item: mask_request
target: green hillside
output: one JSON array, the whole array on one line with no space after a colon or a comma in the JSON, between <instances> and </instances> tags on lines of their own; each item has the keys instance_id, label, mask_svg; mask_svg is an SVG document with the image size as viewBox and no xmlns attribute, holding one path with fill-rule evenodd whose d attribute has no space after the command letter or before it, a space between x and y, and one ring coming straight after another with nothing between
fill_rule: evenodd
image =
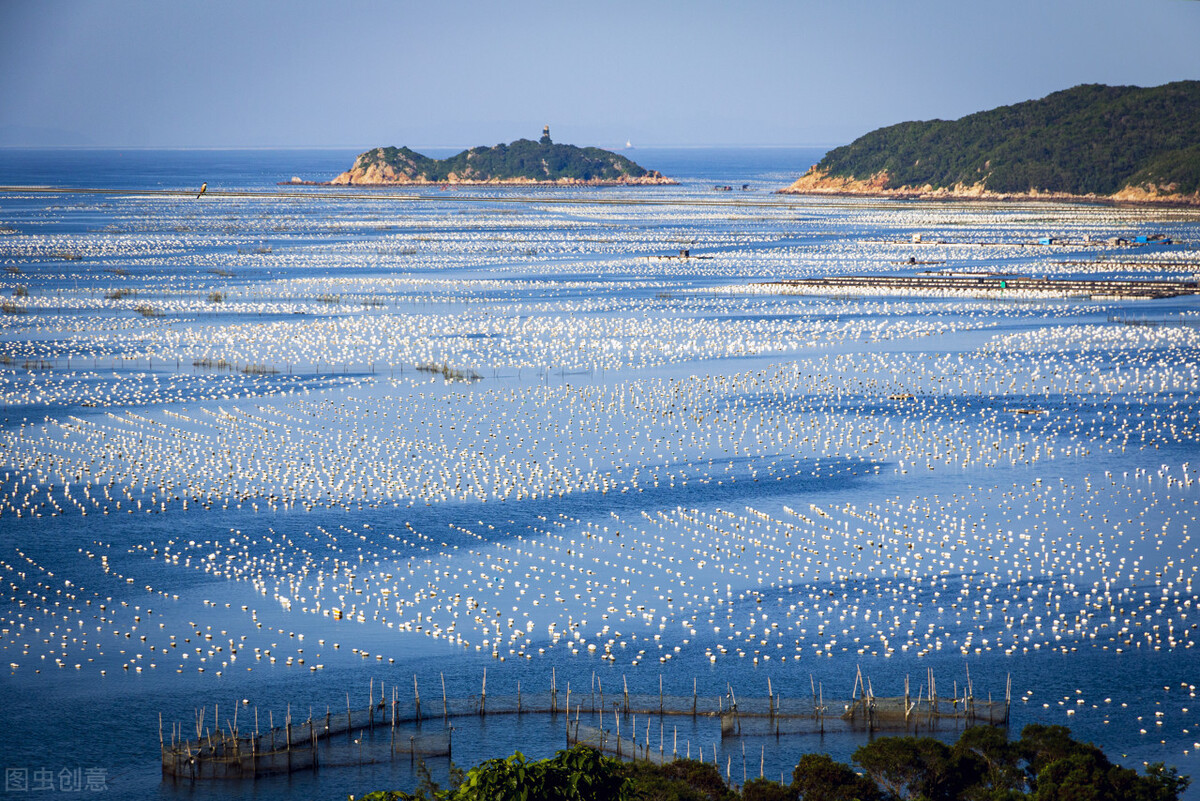
<instances>
[{"instance_id":1,"label":"green hillside","mask_svg":"<svg viewBox=\"0 0 1200 801\"><path fill-rule=\"evenodd\" d=\"M340 176L334 183L426 182L441 183L461 181L484 182L525 181L548 182L570 181L589 182L666 182L660 174L643 168L624 156L594 147L581 147L553 143L547 133L538 141L520 139L509 144L472 148L445 159L432 159L405 147L376 148L358 156L351 171Z\"/></svg>"},{"instance_id":2,"label":"green hillside","mask_svg":"<svg viewBox=\"0 0 1200 801\"><path fill-rule=\"evenodd\" d=\"M886 172L886 189L930 186L936 190L980 184L991 193L1024 193L1032 190L1080 195L1110 195L1130 186L1138 187L1150 183L1163 187L1174 184L1172 193L1191 194L1200 191L1200 81L1182 81L1151 88L1084 85L1029 101L974 114L952 121L907 122L876 130L828 153L815 169L834 177L864 180Z\"/></svg>"}]
</instances>

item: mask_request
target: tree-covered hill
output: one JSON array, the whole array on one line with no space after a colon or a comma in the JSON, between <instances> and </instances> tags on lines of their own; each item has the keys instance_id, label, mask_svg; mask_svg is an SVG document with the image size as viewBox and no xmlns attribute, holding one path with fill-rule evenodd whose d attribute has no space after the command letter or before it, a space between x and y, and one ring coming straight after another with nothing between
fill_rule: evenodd
<instances>
[{"instance_id":1,"label":"tree-covered hill","mask_svg":"<svg viewBox=\"0 0 1200 801\"><path fill-rule=\"evenodd\" d=\"M1083 85L1034 100L976 113L954 121L907 122L879 129L832 151L788 191L859 191L890 192L967 191L1003 194L1049 193L1142 199L1196 196L1200 200L1200 81L1182 81L1151 88Z\"/></svg>"},{"instance_id":2,"label":"tree-covered hill","mask_svg":"<svg viewBox=\"0 0 1200 801\"><path fill-rule=\"evenodd\" d=\"M435 160L404 147L375 148L358 156L351 170L338 176L332 183L364 185L426 183L672 183L658 172L646 170L624 156L594 147L585 148L553 143L547 133L538 141L520 139L509 144L471 148L446 159Z\"/></svg>"},{"instance_id":3,"label":"tree-covered hill","mask_svg":"<svg viewBox=\"0 0 1200 801\"><path fill-rule=\"evenodd\" d=\"M941 801L1175 801L1188 789L1191 779L1160 763L1145 766L1143 774L1114 763L1096 746L1074 740L1066 727L1031 723L1022 730L1020 740L1009 741L1004 731L987 725L966 728L956 743L948 744L927 736L878 737L854 751L853 758L863 772L820 753L802 755L787 785L761 777L747 780L739 790L732 786L728 763L723 777L718 764L683 759L654 764L644 761L623 763L582 744L557 753L554 758L532 761L519 752L506 759L490 759L465 773L451 765L451 788L440 788L423 765L417 771L423 778L416 792L376 791L362 796L362 801L818 801L900 801L906 799Z\"/></svg>"}]
</instances>

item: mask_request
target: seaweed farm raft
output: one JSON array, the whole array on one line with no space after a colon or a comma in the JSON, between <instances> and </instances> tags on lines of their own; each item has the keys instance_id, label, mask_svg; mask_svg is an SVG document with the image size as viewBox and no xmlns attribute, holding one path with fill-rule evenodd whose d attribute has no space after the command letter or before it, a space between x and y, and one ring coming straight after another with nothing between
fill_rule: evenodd
<instances>
[{"instance_id":1,"label":"seaweed farm raft","mask_svg":"<svg viewBox=\"0 0 1200 801\"><path fill-rule=\"evenodd\" d=\"M1181 280L1136 280L1058 279L992 274L969 275L959 273L912 276L882 275L871 276L859 275L784 280L757 285L787 294L830 294L968 297L1028 299L1072 298L1094 300L1154 299L1200 294L1200 282Z\"/></svg>"}]
</instances>

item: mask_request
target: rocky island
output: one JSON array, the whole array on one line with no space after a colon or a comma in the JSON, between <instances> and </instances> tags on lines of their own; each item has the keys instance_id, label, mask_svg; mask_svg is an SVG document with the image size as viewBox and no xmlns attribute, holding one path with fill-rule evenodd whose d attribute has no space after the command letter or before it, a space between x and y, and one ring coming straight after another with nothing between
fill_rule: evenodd
<instances>
[{"instance_id":1,"label":"rocky island","mask_svg":"<svg viewBox=\"0 0 1200 801\"><path fill-rule=\"evenodd\" d=\"M352 168L333 179L331 185L382 186L442 184L467 185L581 185L585 186L668 185L676 183L658 172L644 169L626 157L598 148L557 144L551 141L547 125L539 142L522 138L509 144L471 148L446 159L433 159L405 147L382 147L367 151L357 157Z\"/></svg>"},{"instance_id":2,"label":"rocky island","mask_svg":"<svg viewBox=\"0 0 1200 801\"><path fill-rule=\"evenodd\" d=\"M781 194L831 194L930 199L1042 199L1200 205L1200 81L1182 81L1151 88L1083 85L1042 98L973 114L954 121L905 122L873 131L846 145L833 150Z\"/></svg>"}]
</instances>

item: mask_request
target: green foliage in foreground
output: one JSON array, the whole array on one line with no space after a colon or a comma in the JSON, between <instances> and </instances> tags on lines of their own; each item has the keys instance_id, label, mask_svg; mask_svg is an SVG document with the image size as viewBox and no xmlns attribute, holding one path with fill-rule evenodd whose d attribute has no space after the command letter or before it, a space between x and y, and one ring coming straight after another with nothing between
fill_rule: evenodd
<instances>
[{"instance_id":1,"label":"green foliage in foreground","mask_svg":"<svg viewBox=\"0 0 1200 801\"><path fill-rule=\"evenodd\" d=\"M1147 767L1144 775L1112 763L1098 747L1073 740L1067 727L1035 724L1026 727L1018 741L1009 741L1002 730L986 726L968 728L952 746L928 737L881 737L857 749L852 757L863 773L824 754L802 756L787 785L759 778L746 782L740 793L726 786L717 766L684 759L660 766L644 762L622 763L586 746L577 746L550 759L530 762L519 752L506 759L488 760L465 774L450 772L455 788L442 790L423 773L421 787L413 794L381 790L364 796L361 801L1048 801L1177 801L1191 781L1159 763Z\"/></svg>"},{"instance_id":2,"label":"green foliage in foreground","mask_svg":"<svg viewBox=\"0 0 1200 801\"><path fill-rule=\"evenodd\" d=\"M365 795L361 801L634 801L631 780L624 775L624 765L618 760L605 757L597 750L584 746L579 746L559 752L553 758L530 762L519 751L506 759L487 760L463 775L457 788L442 790L430 781L426 772L422 779L422 785L415 794L381 791Z\"/></svg>"},{"instance_id":3,"label":"green foliage in foreground","mask_svg":"<svg viewBox=\"0 0 1200 801\"><path fill-rule=\"evenodd\" d=\"M847 145L831 150L817 166L835 176L866 179L885 170L889 175L888 187L950 187L980 183L993 192L1020 193L1031 189L1078 194L1110 195L1127 186L1175 185L1175 191L1184 195L1200 191L1200 81L1182 81L1151 88L1083 85L1038 99L977 113L952 121L906 122L872 131Z\"/></svg>"}]
</instances>

